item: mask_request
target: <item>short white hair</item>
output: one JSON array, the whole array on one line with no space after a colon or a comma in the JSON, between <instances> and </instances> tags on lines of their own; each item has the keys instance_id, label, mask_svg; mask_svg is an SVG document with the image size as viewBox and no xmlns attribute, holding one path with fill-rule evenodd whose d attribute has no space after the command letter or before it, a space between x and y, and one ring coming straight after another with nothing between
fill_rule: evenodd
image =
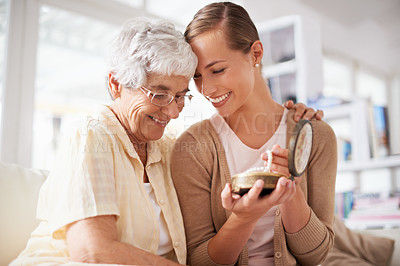
<instances>
[{"instance_id":1,"label":"short white hair","mask_svg":"<svg viewBox=\"0 0 400 266\"><path fill-rule=\"evenodd\" d=\"M147 78L152 74L165 75L169 76L174 75L184 76L189 79L193 77L197 64L197 58L190 46L186 41L182 33L175 29L173 24L164 20L156 20L143 17L131 19L124 23L121 31L111 45L108 60L108 70L118 82L126 87L134 88L138 88L146 84Z\"/></svg>"}]
</instances>

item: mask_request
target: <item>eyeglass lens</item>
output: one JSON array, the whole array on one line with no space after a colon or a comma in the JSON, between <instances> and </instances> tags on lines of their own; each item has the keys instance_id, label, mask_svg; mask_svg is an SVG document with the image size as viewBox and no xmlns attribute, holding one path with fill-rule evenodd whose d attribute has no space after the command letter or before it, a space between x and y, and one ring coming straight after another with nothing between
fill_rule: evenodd
<instances>
[{"instance_id":1,"label":"eyeglass lens","mask_svg":"<svg viewBox=\"0 0 400 266\"><path fill-rule=\"evenodd\" d=\"M159 93L153 93L153 95L151 99L151 102L156 105L163 106L165 106L169 104L175 99L177 103L177 105L181 107L186 106L191 102L192 95L178 96L173 96L169 94Z\"/></svg>"}]
</instances>

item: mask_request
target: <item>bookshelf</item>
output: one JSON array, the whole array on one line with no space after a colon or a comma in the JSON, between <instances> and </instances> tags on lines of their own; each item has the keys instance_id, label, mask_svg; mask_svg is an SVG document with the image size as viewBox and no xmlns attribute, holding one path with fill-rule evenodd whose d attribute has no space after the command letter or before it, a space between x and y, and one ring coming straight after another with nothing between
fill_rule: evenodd
<instances>
[{"instance_id":1,"label":"bookshelf","mask_svg":"<svg viewBox=\"0 0 400 266\"><path fill-rule=\"evenodd\" d=\"M385 157L374 159L370 159L365 161L359 162L344 162L346 161L339 162L338 172L339 170L339 172L369 170L383 168L393 168L400 167L400 155L394 155L392 156Z\"/></svg>"},{"instance_id":2,"label":"bookshelf","mask_svg":"<svg viewBox=\"0 0 400 266\"><path fill-rule=\"evenodd\" d=\"M348 173L352 173L355 179L355 188L351 191L336 193L336 212L345 222L346 226L352 229L370 229L377 228L384 229L400 227L400 196L396 191L398 186L395 172L400 168L400 155L388 155L384 156L376 151L378 141L374 141L379 135L371 133L375 128L375 122L373 114L371 113L372 105L369 99L359 98L355 98L353 101L327 108L323 108L325 116L324 120L331 124L338 138L338 157L340 158L338 164L338 179L342 175ZM362 172L367 171L374 171L380 169L390 169L390 183L391 191L386 193L361 193ZM347 160L341 157L340 153L344 151L339 148L344 143L339 140L346 137L341 136L340 130L335 130L334 124L336 120L347 120L349 129L347 137L352 147L351 158ZM375 180L381 180L381 176L377 175Z\"/></svg>"},{"instance_id":3,"label":"bookshelf","mask_svg":"<svg viewBox=\"0 0 400 266\"><path fill-rule=\"evenodd\" d=\"M270 87L272 96L276 102L282 103L289 99L305 103L311 107L323 109L325 115L324 120L330 124L338 137L338 154L348 154L339 156L338 169L338 179L344 180L348 177L355 177L352 191L342 193L338 191L343 200L353 203L352 196L361 191L362 186L369 178L365 173L374 173L383 169L390 169L390 177L391 192L395 192L400 184L400 155L388 155L381 152L377 141L377 134L374 130L374 121L370 100L362 98L352 97L350 102L343 102L331 104L335 101L328 100L329 107L317 101L322 95L323 82L321 42L320 30L318 23L305 17L297 16L288 16L268 21L257 25L264 50L262 65L263 73ZM353 227L400 227L400 216L383 219L362 215L352 217L347 223ZM398 106L396 95L400 94L400 76L397 80L395 94L389 97L388 103L392 106ZM394 116L392 111L389 125L394 124ZM377 175L375 180L380 180L381 176ZM352 206L348 207L348 215L351 210ZM373 211L372 207L365 212ZM395 114L400 114L400 108ZM357 91L352 87L352 92ZM354 81L351 86L355 86ZM351 152L346 150L351 148Z\"/></svg>"},{"instance_id":4,"label":"bookshelf","mask_svg":"<svg viewBox=\"0 0 400 266\"><path fill-rule=\"evenodd\" d=\"M299 102L307 103L310 99L316 99L322 92L322 62L321 41L319 24L315 21L305 17L295 15L277 18L257 25L261 42L263 43L264 50L264 54L262 63L263 67L263 73L270 86L272 96L277 102L282 103L290 99Z\"/></svg>"},{"instance_id":5,"label":"bookshelf","mask_svg":"<svg viewBox=\"0 0 400 266\"><path fill-rule=\"evenodd\" d=\"M375 147L371 146L376 142L371 139L378 137L370 132L373 130L373 117L371 117L370 111L371 105L368 99L358 98L349 103L346 103L323 109L325 115L324 120L330 123L338 119L348 119L351 128L350 132L350 141L352 148L352 153L351 160L339 160L338 169L339 172L343 172L350 171L354 172L382 168L393 168L400 167L400 155L380 156L374 151ZM338 146L342 144L339 142Z\"/></svg>"},{"instance_id":6,"label":"bookshelf","mask_svg":"<svg viewBox=\"0 0 400 266\"><path fill-rule=\"evenodd\" d=\"M351 161L355 163L360 162L366 161L370 159L369 140L368 127L368 102L362 99L357 99L350 103L343 104L323 109L325 115L324 119L332 126L336 133L336 134L340 134L338 129L334 127L332 122L336 120L343 119L348 119L349 121L350 132L349 136L337 136L340 137L346 138L350 141L352 153L351 154ZM341 143L338 141L338 148L340 154L340 147ZM339 153L339 162L343 160Z\"/></svg>"}]
</instances>

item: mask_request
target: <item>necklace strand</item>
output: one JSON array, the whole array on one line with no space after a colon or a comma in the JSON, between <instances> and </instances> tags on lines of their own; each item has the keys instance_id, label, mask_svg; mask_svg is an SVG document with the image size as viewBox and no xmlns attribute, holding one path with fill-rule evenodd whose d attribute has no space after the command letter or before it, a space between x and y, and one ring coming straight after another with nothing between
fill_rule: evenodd
<instances>
[{"instance_id":1,"label":"necklace strand","mask_svg":"<svg viewBox=\"0 0 400 266\"><path fill-rule=\"evenodd\" d=\"M270 172L270 168L272 163L272 154L271 150L267 150L266 152L268 156L267 165L268 166L258 167L254 167L249 169L245 171L245 173L258 172Z\"/></svg>"}]
</instances>

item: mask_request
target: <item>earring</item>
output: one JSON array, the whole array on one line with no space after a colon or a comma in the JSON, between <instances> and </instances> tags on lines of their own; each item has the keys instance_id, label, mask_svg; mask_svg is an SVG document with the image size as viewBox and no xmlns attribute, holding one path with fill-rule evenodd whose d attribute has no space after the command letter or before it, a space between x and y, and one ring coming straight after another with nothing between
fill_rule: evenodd
<instances>
[{"instance_id":1,"label":"earring","mask_svg":"<svg viewBox=\"0 0 400 266\"><path fill-rule=\"evenodd\" d=\"M255 67L259 67L260 66L257 62L255 65Z\"/></svg>"}]
</instances>

